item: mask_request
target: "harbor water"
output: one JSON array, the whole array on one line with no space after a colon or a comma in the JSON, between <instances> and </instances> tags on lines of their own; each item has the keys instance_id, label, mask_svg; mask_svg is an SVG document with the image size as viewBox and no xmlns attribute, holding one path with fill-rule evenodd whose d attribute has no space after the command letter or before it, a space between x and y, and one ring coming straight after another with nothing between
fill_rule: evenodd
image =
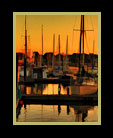
<instances>
[{"instance_id":1,"label":"harbor water","mask_svg":"<svg viewBox=\"0 0 113 138\"><path fill-rule=\"evenodd\" d=\"M20 113L17 118L17 122L94 122L98 121L98 106L90 106L86 105L82 106L74 105L50 105L32 104L28 104L26 105L21 107L20 112ZM26 89L26 94L33 94L48 95L53 94L57 95L58 93L58 84L35 84L35 85L31 87L32 86L27 86ZM65 87L61 85L61 94L67 94L67 87ZM21 85L21 90L23 94L24 92L24 87L25 86ZM71 91L69 93L71 96ZM71 89L71 86L68 87Z\"/></svg>"},{"instance_id":2,"label":"harbor water","mask_svg":"<svg viewBox=\"0 0 113 138\"><path fill-rule=\"evenodd\" d=\"M23 106L21 109L20 114L17 119L17 122L97 122L98 120L98 107L96 106L72 106L60 105L62 106L56 105L26 105L26 107Z\"/></svg>"},{"instance_id":3,"label":"harbor water","mask_svg":"<svg viewBox=\"0 0 113 138\"><path fill-rule=\"evenodd\" d=\"M48 105L42 104L27 104L25 105L21 105L23 106L18 109L19 111L19 115L18 113L16 122L97 122L98 120L98 106L80 105ZM24 94L31 94L36 95L34 94L43 95L58 95L58 85L60 84L41 84L37 83L32 86L28 86L20 85L21 93ZM69 95L73 94L73 90L76 88L73 89L73 86L65 86L61 85L61 92L59 92L63 95L66 95L67 93L67 88L69 88ZM86 93L81 93L84 94Z\"/></svg>"}]
</instances>

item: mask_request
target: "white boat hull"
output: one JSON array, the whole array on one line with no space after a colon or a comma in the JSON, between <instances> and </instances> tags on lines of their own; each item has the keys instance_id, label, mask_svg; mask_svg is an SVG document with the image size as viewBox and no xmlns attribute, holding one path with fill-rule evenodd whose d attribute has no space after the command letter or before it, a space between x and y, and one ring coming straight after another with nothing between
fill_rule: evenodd
<instances>
[{"instance_id":1,"label":"white boat hull","mask_svg":"<svg viewBox=\"0 0 113 138\"><path fill-rule=\"evenodd\" d=\"M98 88L98 85L78 85L76 86L71 86L71 93L72 95L77 94L83 95L88 94L92 94L96 92Z\"/></svg>"}]
</instances>

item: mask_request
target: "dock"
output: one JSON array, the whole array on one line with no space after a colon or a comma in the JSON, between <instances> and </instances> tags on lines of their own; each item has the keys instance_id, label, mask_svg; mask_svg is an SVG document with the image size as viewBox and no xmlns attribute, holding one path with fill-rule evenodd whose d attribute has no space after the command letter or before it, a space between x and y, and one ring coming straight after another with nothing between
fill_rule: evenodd
<instances>
[{"instance_id":1,"label":"dock","mask_svg":"<svg viewBox=\"0 0 113 138\"><path fill-rule=\"evenodd\" d=\"M40 104L55 105L59 105L57 104L66 105L98 105L98 98L97 94L87 95L42 95L34 94L36 95L30 94L28 95L24 94L22 95L22 99L25 105L26 104Z\"/></svg>"},{"instance_id":2,"label":"dock","mask_svg":"<svg viewBox=\"0 0 113 138\"><path fill-rule=\"evenodd\" d=\"M24 81L20 81L19 84L30 85L35 84L33 83L37 83L50 84L57 84L62 83L69 84L70 83L70 79L66 79L52 78L48 78L46 79L33 79Z\"/></svg>"}]
</instances>

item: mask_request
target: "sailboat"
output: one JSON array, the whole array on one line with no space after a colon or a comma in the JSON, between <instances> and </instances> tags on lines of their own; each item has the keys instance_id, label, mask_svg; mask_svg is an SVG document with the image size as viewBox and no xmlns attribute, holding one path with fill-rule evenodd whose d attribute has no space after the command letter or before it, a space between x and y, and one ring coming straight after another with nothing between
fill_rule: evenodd
<instances>
[{"instance_id":1,"label":"sailboat","mask_svg":"<svg viewBox=\"0 0 113 138\"><path fill-rule=\"evenodd\" d=\"M69 68L68 63L69 62L68 57L68 36L67 34L66 47L66 54L64 64L63 70L63 74L72 74L72 72Z\"/></svg>"},{"instance_id":2,"label":"sailboat","mask_svg":"<svg viewBox=\"0 0 113 138\"><path fill-rule=\"evenodd\" d=\"M85 71L84 64L84 30L85 32L84 27L84 15L81 15L81 22L80 37L80 47L79 62L79 72L75 75L77 76L77 80L73 86L71 86L71 94L89 94L96 93L98 89L98 85L96 81L92 78L91 79L88 73L88 72ZM82 65L81 62L81 40L83 38L83 48L82 61Z\"/></svg>"},{"instance_id":3,"label":"sailboat","mask_svg":"<svg viewBox=\"0 0 113 138\"><path fill-rule=\"evenodd\" d=\"M98 77L98 67L97 69L94 65L94 39L93 42L93 53L92 62L92 66L91 70L88 71L89 74L93 77Z\"/></svg>"},{"instance_id":4,"label":"sailboat","mask_svg":"<svg viewBox=\"0 0 113 138\"><path fill-rule=\"evenodd\" d=\"M32 75L34 75L33 78L35 79L39 79L39 78L43 79L47 78L48 70L47 66L45 64L44 66L43 57L43 23L42 26L42 54L40 60L40 66L38 67L36 66L32 69L36 71L33 72L36 72ZM40 73L41 74L38 73L39 71ZM36 76L36 77L35 78L35 76ZM42 77L39 77L40 76Z\"/></svg>"},{"instance_id":5,"label":"sailboat","mask_svg":"<svg viewBox=\"0 0 113 138\"><path fill-rule=\"evenodd\" d=\"M53 60L52 71L47 75L53 77L58 77L62 76L63 73L61 65L61 61L60 48L60 34L58 37L58 43L59 45L58 44L59 48L58 63L58 66L55 66L54 62L54 58L55 44L55 35L53 35Z\"/></svg>"},{"instance_id":6,"label":"sailboat","mask_svg":"<svg viewBox=\"0 0 113 138\"><path fill-rule=\"evenodd\" d=\"M62 64L63 68L63 73L61 77L59 78L64 79L68 79L73 80L73 76L74 78L73 73L69 68L68 63L69 62L68 59L68 36L67 34L66 47L66 54L64 64Z\"/></svg>"},{"instance_id":7,"label":"sailboat","mask_svg":"<svg viewBox=\"0 0 113 138\"><path fill-rule=\"evenodd\" d=\"M29 78L31 74L30 69L30 63L28 63L27 58L28 60L27 49L28 51L27 46L27 36L28 38L27 33L26 20L26 15L25 18L25 49L24 62L24 67L21 67L19 71L19 78L20 80L24 80L25 81L27 77L28 80L28 76Z\"/></svg>"}]
</instances>

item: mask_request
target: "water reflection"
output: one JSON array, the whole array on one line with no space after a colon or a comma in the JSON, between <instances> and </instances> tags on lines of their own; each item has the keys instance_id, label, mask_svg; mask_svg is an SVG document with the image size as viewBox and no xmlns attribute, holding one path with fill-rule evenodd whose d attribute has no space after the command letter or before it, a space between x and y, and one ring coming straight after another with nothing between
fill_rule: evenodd
<instances>
[{"instance_id":1,"label":"water reflection","mask_svg":"<svg viewBox=\"0 0 113 138\"><path fill-rule=\"evenodd\" d=\"M86 119L88 115L88 111L90 110L94 110L94 106L71 106L72 109L74 109L74 113L76 114L75 122L85 122L85 118Z\"/></svg>"},{"instance_id":2,"label":"water reflection","mask_svg":"<svg viewBox=\"0 0 113 138\"><path fill-rule=\"evenodd\" d=\"M98 120L98 106L86 106L68 105L47 105L35 104L27 105L25 104L22 106L19 105L17 109L17 121L20 122L89 122L97 122ZM59 84L38 84L38 83L31 86L27 86L21 85L21 92L24 94L31 94L48 95L57 95L58 93ZM80 93L80 88L73 86L68 86L64 84L62 85L60 85L60 94L67 94L67 88L69 92L69 95L76 92ZM71 67L70 68L74 74L78 71L78 69ZM89 87L88 89L90 90ZM19 79L19 76L18 77Z\"/></svg>"},{"instance_id":3,"label":"water reflection","mask_svg":"<svg viewBox=\"0 0 113 138\"><path fill-rule=\"evenodd\" d=\"M20 122L52 122L85 122L89 121L94 122L98 121L98 106L84 106L68 105L25 105L21 107L20 108L20 113L17 117L17 121Z\"/></svg>"},{"instance_id":4,"label":"water reflection","mask_svg":"<svg viewBox=\"0 0 113 138\"><path fill-rule=\"evenodd\" d=\"M58 105L58 115L60 115L61 111L61 107L62 106Z\"/></svg>"},{"instance_id":5,"label":"water reflection","mask_svg":"<svg viewBox=\"0 0 113 138\"><path fill-rule=\"evenodd\" d=\"M21 85L21 92L24 94L32 94L47 95L57 95L58 93L63 94L67 94L67 90L68 86L63 87L61 84L34 84L33 86L29 86ZM69 96L71 94L70 87L69 90L68 89L69 92ZM59 91L60 88L60 93Z\"/></svg>"}]
</instances>

